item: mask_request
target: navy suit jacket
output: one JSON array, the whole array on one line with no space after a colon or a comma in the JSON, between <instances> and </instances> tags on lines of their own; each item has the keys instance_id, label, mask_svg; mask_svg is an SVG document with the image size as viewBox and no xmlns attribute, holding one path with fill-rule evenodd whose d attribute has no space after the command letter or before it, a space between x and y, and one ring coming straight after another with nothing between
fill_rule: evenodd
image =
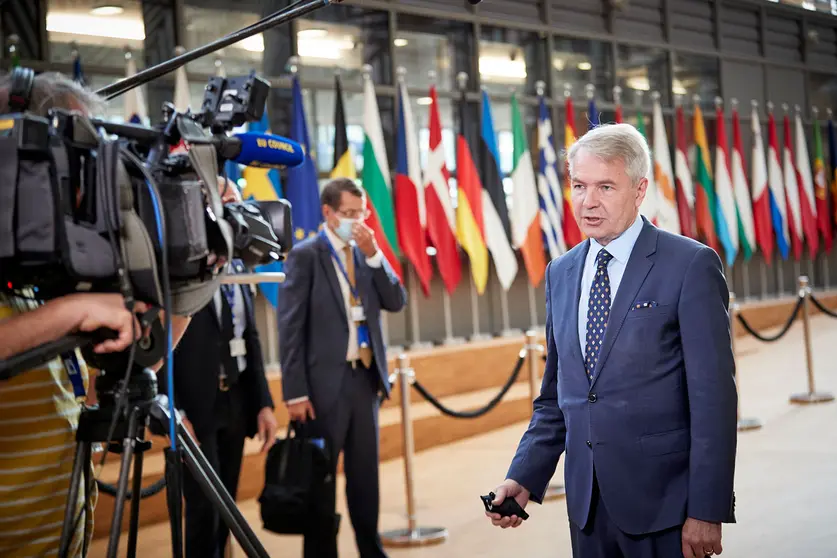
<instances>
[{"instance_id":1,"label":"navy suit jacket","mask_svg":"<svg viewBox=\"0 0 837 558\"><path fill-rule=\"evenodd\" d=\"M507 475L530 491L532 500L540 503L562 453L566 455L565 472L566 497L570 519L582 529L587 523L591 503L594 469L601 496L613 521L624 533L642 535L684 524L686 517L713 522L735 522L733 484L737 434L737 399L728 312L729 293L720 259L712 249L689 239L662 231L645 221L611 307L611 314L592 381L586 377L577 328L580 286L589 240L582 243L549 264L546 276L546 324L547 358L542 386L528 430L524 434Z\"/></svg>"},{"instance_id":2,"label":"navy suit jacket","mask_svg":"<svg viewBox=\"0 0 837 558\"><path fill-rule=\"evenodd\" d=\"M326 237L318 235L306 239L298 244L289 252L284 269L287 278L279 287L278 310L279 347L284 401L306 396L310 398L315 410L329 408L338 398L342 378L335 376L345 366L349 332L349 324L342 293ZM406 303L406 292L384 257L379 268L369 267L356 245L353 249L356 256L355 278L367 321L374 357L373 367L377 370L381 387L389 397L388 371L385 345L382 336L380 316L381 310L399 312Z\"/></svg>"}]
</instances>

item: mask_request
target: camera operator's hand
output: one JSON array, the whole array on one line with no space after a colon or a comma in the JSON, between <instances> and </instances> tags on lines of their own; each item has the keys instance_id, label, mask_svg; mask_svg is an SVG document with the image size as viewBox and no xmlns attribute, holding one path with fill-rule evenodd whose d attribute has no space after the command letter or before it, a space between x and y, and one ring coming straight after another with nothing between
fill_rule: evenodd
<instances>
[{"instance_id":1,"label":"camera operator's hand","mask_svg":"<svg viewBox=\"0 0 837 558\"><path fill-rule=\"evenodd\" d=\"M64 304L69 307L67 311L71 312L79 318L75 329L82 332L92 332L100 328L106 328L116 331L119 336L115 339L106 340L94 346L94 352L99 353L119 352L127 348L131 342L140 338L142 334L139 322L132 312L126 309L123 297L118 294L74 294L63 298Z\"/></svg>"},{"instance_id":2,"label":"camera operator's hand","mask_svg":"<svg viewBox=\"0 0 837 558\"><path fill-rule=\"evenodd\" d=\"M232 181L228 180L221 176L218 176L218 187L220 197L223 204L241 202L242 200L241 196L236 184Z\"/></svg>"},{"instance_id":3,"label":"camera operator's hand","mask_svg":"<svg viewBox=\"0 0 837 558\"><path fill-rule=\"evenodd\" d=\"M372 229L362 222L356 222L352 227L353 237L358 247L367 258L373 257L378 252L378 247Z\"/></svg>"}]
</instances>

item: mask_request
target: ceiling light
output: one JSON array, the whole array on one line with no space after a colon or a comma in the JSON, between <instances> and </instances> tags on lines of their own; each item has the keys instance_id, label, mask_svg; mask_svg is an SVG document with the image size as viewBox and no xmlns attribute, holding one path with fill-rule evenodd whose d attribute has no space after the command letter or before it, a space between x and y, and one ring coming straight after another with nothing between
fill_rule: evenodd
<instances>
[{"instance_id":1,"label":"ceiling light","mask_svg":"<svg viewBox=\"0 0 837 558\"><path fill-rule=\"evenodd\" d=\"M264 52L264 40L262 34L258 34L246 38L241 41L236 45L243 49L252 52Z\"/></svg>"},{"instance_id":2,"label":"ceiling light","mask_svg":"<svg viewBox=\"0 0 837 558\"><path fill-rule=\"evenodd\" d=\"M592 64L589 62L579 62L577 66L578 69L584 71L588 71L592 69Z\"/></svg>"},{"instance_id":3,"label":"ceiling light","mask_svg":"<svg viewBox=\"0 0 837 558\"><path fill-rule=\"evenodd\" d=\"M303 37L307 39L312 38L318 38L325 37L328 33L326 29L320 28L310 28L301 30L296 35L301 38Z\"/></svg>"},{"instance_id":4,"label":"ceiling light","mask_svg":"<svg viewBox=\"0 0 837 558\"><path fill-rule=\"evenodd\" d=\"M651 89L649 81L647 77L643 76L637 76L626 79L626 85L630 88L635 90L648 91Z\"/></svg>"},{"instance_id":5,"label":"ceiling light","mask_svg":"<svg viewBox=\"0 0 837 558\"><path fill-rule=\"evenodd\" d=\"M47 15L47 31L79 35L95 36L125 40L145 40L145 27L142 18L118 18L108 19L104 26L100 17L80 14L54 12Z\"/></svg>"},{"instance_id":6,"label":"ceiling light","mask_svg":"<svg viewBox=\"0 0 837 558\"><path fill-rule=\"evenodd\" d=\"M403 38L396 38L394 41L394 46L399 47L403 47L408 45L408 40Z\"/></svg>"},{"instance_id":7,"label":"ceiling light","mask_svg":"<svg viewBox=\"0 0 837 558\"><path fill-rule=\"evenodd\" d=\"M423 106L427 106L432 104L432 98L430 97L420 97L416 99L417 106L418 105Z\"/></svg>"},{"instance_id":8,"label":"ceiling light","mask_svg":"<svg viewBox=\"0 0 837 558\"><path fill-rule=\"evenodd\" d=\"M527 77L526 65L524 60L519 59L515 60L511 60L507 57L480 57L479 62L479 71L481 75L488 77L523 80Z\"/></svg>"},{"instance_id":9,"label":"ceiling light","mask_svg":"<svg viewBox=\"0 0 837 558\"><path fill-rule=\"evenodd\" d=\"M94 7L90 10L90 14L98 16L108 16L119 15L125 12L122 6L111 4L105 4Z\"/></svg>"},{"instance_id":10,"label":"ceiling light","mask_svg":"<svg viewBox=\"0 0 837 558\"><path fill-rule=\"evenodd\" d=\"M343 52L354 48L354 42L350 40L316 39L302 39L300 38L297 43L299 57L316 58L330 60L338 60L342 58Z\"/></svg>"},{"instance_id":11,"label":"ceiling light","mask_svg":"<svg viewBox=\"0 0 837 558\"><path fill-rule=\"evenodd\" d=\"M674 80L672 90L675 95L687 95L688 92L682 83L678 80Z\"/></svg>"}]
</instances>

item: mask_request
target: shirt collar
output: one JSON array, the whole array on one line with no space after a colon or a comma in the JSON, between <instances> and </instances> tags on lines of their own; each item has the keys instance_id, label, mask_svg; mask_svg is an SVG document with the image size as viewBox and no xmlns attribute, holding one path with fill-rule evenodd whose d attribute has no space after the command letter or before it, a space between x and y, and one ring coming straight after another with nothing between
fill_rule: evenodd
<instances>
[{"instance_id":1,"label":"shirt collar","mask_svg":"<svg viewBox=\"0 0 837 558\"><path fill-rule=\"evenodd\" d=\"M636 242L643 228L643 218L638 214L633 224L618 237L612 241L605 247L600 244L594 239L590 240L591 244L590 251L591 255L596 256L602 248L606 248L608 252L621 264L626 265Z\"/></svg>"},{"instance_id":2,"label":"shirt collar","mask_svg":"<svg viewBox=\"0 0 837 558\"><path fill-rule=\"evenodd\" d=\"M325 232L327 238L333 247L335 251L339 253L345 248L347 244L339 237L335 234L327 224L323 224L323 228Z\"/></svg>"}]
</instances>

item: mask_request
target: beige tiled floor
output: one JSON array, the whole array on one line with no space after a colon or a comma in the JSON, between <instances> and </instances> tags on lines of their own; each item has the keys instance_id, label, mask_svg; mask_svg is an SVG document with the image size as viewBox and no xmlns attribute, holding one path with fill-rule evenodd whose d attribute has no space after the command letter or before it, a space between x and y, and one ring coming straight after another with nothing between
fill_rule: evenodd
<instances>
[{"instance_id":1,"label":"beige tiled floor","mask_svg":"<svg viewBox=\"0 0 837 558\"><path fill-rule=\"evenodd\" d=\"M738 342L740 384L743 415L759 417L764 423L762 430L740 434L736 484L738 524L724 527L724 556L741 558L822 558L835 555L837 532L837 403L803 407L788 404L789 394L807 389L801 325L796 325L781 342L765 345L750 338ZM416 492L420 526L445 526L450 538L440 546L389 551L392 558L531 557L570 557L565 503L561 500L530 508L533 517L519 530L494 529L484 517L478 495L487 493L502 479L525 423L416 455ZM812 321L817 388L837 393L837 320L819 316ZM402 460L385 463L381 469L382 495L381 530L406 526ZM256 502L242 502L241 508L272 557L301 557L301 539L294 537L280 537L261 530ZM142 530L138 555L160 558L170 555L168 526L156 526ZM357 557L342 496L339 505L344 518L340 539L341 558ZM105 541L97 541L90 556L105 556ZM122 538L122 556L127 538Z\"/></svg>"}]
</instances>

